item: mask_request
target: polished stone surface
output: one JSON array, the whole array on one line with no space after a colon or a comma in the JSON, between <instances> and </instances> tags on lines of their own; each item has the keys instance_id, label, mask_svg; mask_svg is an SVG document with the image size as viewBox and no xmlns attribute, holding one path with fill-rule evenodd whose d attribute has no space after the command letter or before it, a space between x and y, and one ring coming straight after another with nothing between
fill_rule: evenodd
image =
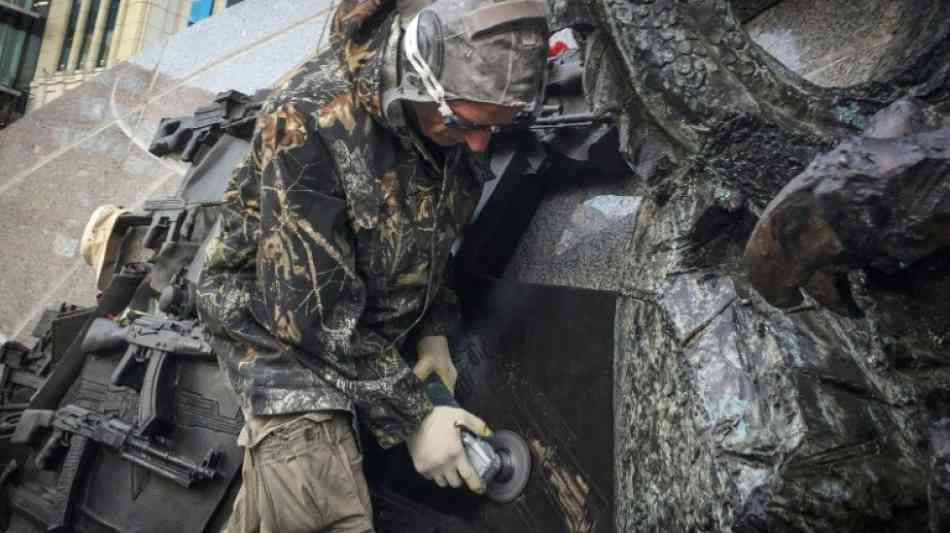
<instances>
[{"instance_id":1,"label":"polished stone surface","mask_svg":"<svg viewBox=\"0 0 950 533\"><path fill-rule=\"evenodd\" d=\"M191 114L197 106L209 104L215 93L233 88L248 93L267 88L281 75L318 48L331 7L331 0L247 0L149 49L133 59L108 70L0 132L0 241L7 252L0 257L0 295L0 336L27 339L30 328L45 307L63 301L81 305L94 304L94 274L79 255L79 240L88 217L97 206L107 203L136 207L151 197L172 192L186 168L179 162L159 160L145 151L161 118Z\"/></svg>"},{"instance_id":2,"label":"polished stone surface","mask_svg":"<svg viewBox=\"0 0 950 533\"><path fill-rule=\"evenodd\" d=\"M89 136L49 161L25 179L14 183L8 181L0 198L0 213L4 220L0 227L0 240L8 250L18 251L2 256L4 276L0 277L0 293L5 296L1 324L3 334L13 337L23 332L46 306L61 301L83 304L94 303L94 276L91 268L87 267L79 254L79 241L88 216L97 206L108 203L134 205L140 199L162 192L170 192L178 177L177 170L155 163L149 155L133 144L118 125L113 124L94 135Z\"/></svg>"},{"instance_id":3,"label":"polished stone surface","mask_svg":"<svg viewBox=\"0 0 950 533\"><path fill-rule=\"evenodd\" d=\"M551 189L539 206L505 271L504 278L526 282L620 292L620 277L616 274L622 268L623 249L636 222L636 217L640 204L640 197L632 195L627 189L630 183L608 182L580 188Z\"/></svg>"},{"instance_id":4,"label":"polished stone surface","mask_svg":"<svg viewBox=\"0 0 950 533\"><path fill-rule=\"evenodd\" d=\"M848 86L874 79L882 69L881 63L894 55L894 47L905 45L903 32L913 31L913 25L907 24L905 17L913 16L914 7L924 1L896 2L888 0L872 0L857 2L850 0L795 0L780 3L749 22L746 27L754 41L790 68L812 82L822 86Z\"/></svg>"}]
</instances>

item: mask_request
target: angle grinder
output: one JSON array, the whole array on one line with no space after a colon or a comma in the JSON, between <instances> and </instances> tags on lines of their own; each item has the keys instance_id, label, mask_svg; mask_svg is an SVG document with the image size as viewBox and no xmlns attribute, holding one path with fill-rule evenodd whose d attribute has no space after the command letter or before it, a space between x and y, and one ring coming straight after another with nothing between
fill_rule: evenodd
<instances>
[{"instance_id":1,"label":"angle grinder","mask_svg":"<svg viewBox=\"0 0 950 533\"><path fill-rule=\"evenodd\" d=\"M531 456L527 443L517 434L508 430L495 431L490 438L485 439L460 426L461 439L467 458L486 489L485 495L491 500L498 503L507 503L519 497L525 488L530 477L531 467ZM453 395L434 372L424 382L426 393L434 405L460 406Z\"/></svg>"},{"instance_id":2,"label":"angle grinder","mask_svg":"<svg viewBox=\"0 0 950 533\"><path fill-rule=\"evenodd\" d=\"M467 457L486 489L485 495L491 500L498 503L506 503L512 501L521 495L529 480L531 468L531 456L526 442L516 433L506 430L496 431L489 439L484 439L463 428L461 432L461 439Z\"/></svg>"}]
</instances>

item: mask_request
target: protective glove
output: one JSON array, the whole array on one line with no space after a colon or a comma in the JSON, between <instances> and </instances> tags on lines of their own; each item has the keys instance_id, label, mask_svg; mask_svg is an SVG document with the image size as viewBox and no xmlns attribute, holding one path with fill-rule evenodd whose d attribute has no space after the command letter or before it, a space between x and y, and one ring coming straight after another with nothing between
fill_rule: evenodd
<instances>
[{"instance_id":1,"label":"protective glove","mask_svg":"<svg viewBox=\"0 0 950 533\"><path fill-rule=\"evenodd\" d=\"M425 418L417 432L407 438L407 445L416 470L423 476L432 480L441 487L461 487L463 482L471 491L481 494L485 491L484 486L465 455L460 433L463 427L482 437L491 437L491 432L485 422L476 416L460 408L442 406L438 406Z\"/></svg>"},{"instance_id":2,"label":"protective glove","mask_svg":"<svg viewBox=\"0 0 950 533\"><path fill-rule=\"evenodd\" d=\"M451 359L447 338L443 336L428 336L421 339L417 345L417 362L414 368L414 373L423 382L434 372L438 375L450 393L454 396L458 373Z\"/></svg>"}]
</instances>

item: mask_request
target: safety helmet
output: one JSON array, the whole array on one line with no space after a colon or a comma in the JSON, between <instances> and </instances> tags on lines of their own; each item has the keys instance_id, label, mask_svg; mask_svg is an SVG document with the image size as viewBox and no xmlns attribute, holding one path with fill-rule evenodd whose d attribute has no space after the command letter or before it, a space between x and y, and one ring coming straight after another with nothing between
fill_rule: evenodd
<instances>
[{"instance_id":1,"label":"safety helmet","mask_svg":"<svg viewBox=\"0 0 950 533\"><path fill-rule=\"evenodd\" d=\"M522 108L523 113L529 114L540 110L546 69L547 36L546 5L545 0L436 0L421 8L421 1L403 2L410 10L400 16L410 16L400 43L397 86L384 95L384 108L399 100L436 103L447 124L456 124L458 119L446 103L452 100L463 100Z\"/></svg>"},{"instance_id":2,"label":"safety helmet","mask_svg":"<svg viewBox=\"0 0 950 533\"><path fill-rule=\"evenodd\" d=\"M97 286L98 290L104 290L111 282L119 249L119 239L114 231L119 217L131 211L113 205L103 205L95 210L85 228L81 239L80 250L84 260L96 271Z\"/></svg>"}]
</instances>

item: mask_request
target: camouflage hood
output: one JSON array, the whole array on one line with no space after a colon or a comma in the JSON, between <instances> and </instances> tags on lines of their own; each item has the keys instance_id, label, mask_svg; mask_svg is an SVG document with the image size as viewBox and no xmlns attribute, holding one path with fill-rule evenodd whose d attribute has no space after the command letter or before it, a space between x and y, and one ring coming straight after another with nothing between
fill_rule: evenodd
<instances>
[{"instance_id":1,"label":"camouflage hood","mask_svg":"<svg viewBox=\"0 0 950 533\"><path fill-rule=\"evenodd\" d=\"M334 12L332 28L334 37L342 39L351 39L363 29L374 24L367 24L367 21L375 20L375 17L388 14L394 6L402 18L402 28L405 29L409 22L419 11L432 4L436 0L343 0Z\"/></svg>"},{"instance_id":2,"label":"camouflage hood","mask_svg":"<svg viewBox=\"0 0 950 533\"><path fill-rule=\"evenodd\" d=\"M384 17L389 14L396 4L395 0L342 0L334 13L331 29L331 43L338 43L342 41L353 41L362 30L376 28L374 22L380 20L376 17Z\"/></svg>"}]
</instances>

